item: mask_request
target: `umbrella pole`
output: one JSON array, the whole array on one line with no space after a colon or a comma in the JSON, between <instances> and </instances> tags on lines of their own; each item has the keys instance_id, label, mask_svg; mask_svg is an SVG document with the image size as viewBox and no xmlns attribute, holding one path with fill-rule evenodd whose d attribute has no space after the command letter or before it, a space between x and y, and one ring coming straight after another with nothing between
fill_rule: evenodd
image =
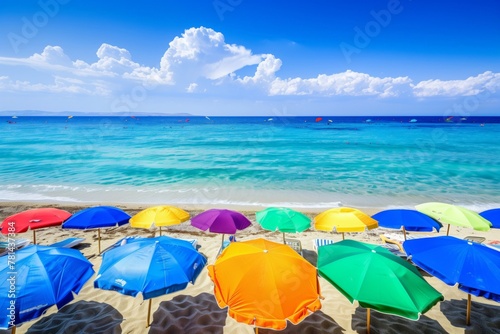
<instances>
[{"instance_id":1,"label":"umbrella pole","mask_svg":"<svg viewBox=\"0 0 500 334\"><path fill-rule=\"evenodd\" d=\"M148 311L147 316L147 322L146 327L147 329L150 325L150 319L151 309L152 303L152 299L153 298L149 299Z\"/></svg>"},{"instance_id":2,"label":"umbrella pole","mask_svg":"<svg viewBox=\"0 0 500 334\"><path fill-rule=\"evenodd\" d=\"M283 234L283 243L286 244L285 235L284 231Z\"/></svg>"},{"instance_id":3,"label":"umbrella pole","mask_svg":"<svg viewBox=\"0 0 500 334\"><path fill-rule=\"evenodd\" d=\"M404 226L402 226L403 236L404 234L404 240L406 241L407 240L406 235L406 230Z\"/></svg>"},{"instance_id":4,"label":"umbrella pole","mask_svg":"<svg viewBox=\"0 0 500 334\"><path fill-rule=\"evenodd\" d=\"M450 225L449 223L447 229L447 235L446 233L447 237L449 235Z\"/></svg>"},{"instance_id":5,"label":"umbrella pole","mask_svg":"<svg viewBox=\"0 0 500 334\"><path fill-rule=\"evenodd\" d=\"M11 334L16 334L16 326L13 326L11 332Z\"/></svg>"},{"instance_id":6,"label":"umbrella pole","mask_svg":"<svg viewBox=\"0 0 500 334\"><path fill-rule=\"evenodd\" d=\"M468 294L467 308L466 319L466 325L469 326L470 324L471 307L471 294Z\"/></svg>"},{"instance_id":7,"label":"umbrella pole","mask_svg":"<svg viewBox=\"0 0 500 334\"><path fill-rule=\"evenodd\" d=\"M100 256L101 252L101 239L100 232L100 228L98 228L98 253Z\"/></svg>"},{"instance_id":8,"label":"umbrella pole","mask_svg":"<svg viewBox=\"0 0 500 334\"><path fill-rule=\"evenodd\" d=\"M255 327L255 334L258 334L258 327Z\"/></svg>"},{"instance_id":9,"label":"umbrella pole","mask_svg":"<svg viewBox=\"0 0 500 334\"><path fill-rule=\"evenodd\" d=\"M221 245L221 249L223 249L224 243L224 234L222 234L222 240Z\"/></svg>"},{"instance_id":10,"label":"umbrella pole","mask_svg":"<svg viewBox=\"0 0 500 334\"><path fill-rule=\"evenodd\" d=\"M162 236L162 230L160 225L159 228L160 236Z\"/></svg>"},{"instance_id":11,"label":"umbrella pole","mask_svg":"<svg viewBox=\"0 0 500 334\"><path fill-rule=\"evenodd\" d=\"M370 308L367 308L367 334L370 334L370 326L371 328L370 319L371 321L370 312Z\"/></svg>"},{"instance_id":12,"label":"umbrella pole","mask_svg":"<svg viewBox=\"0 0 500 334\"><path fill-rule=\"evenodd\" d=\"M37 231L33 230L33 244L36 244L36 232Z\"/></svg>"},{"instance_id":13,"label":"umbrella pole","mask_svg":"<svg viewBox=\"0 0 500 334\"><path fill-rule=\"evenodd\" d=\"M342 240L345 240L344 232L342 232Z\"/></svg>"}]
</instances>

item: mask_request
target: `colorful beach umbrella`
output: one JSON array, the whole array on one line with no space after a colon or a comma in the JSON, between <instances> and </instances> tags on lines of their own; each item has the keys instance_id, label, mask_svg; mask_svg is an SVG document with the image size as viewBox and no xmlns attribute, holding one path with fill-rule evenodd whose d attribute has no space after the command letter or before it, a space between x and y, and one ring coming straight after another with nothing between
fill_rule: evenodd
<instances>
[{"instance_id":1,"label":"colorful beach umbrella","mask_svg":"<svg viewBox=\"0 0 500 334\"><path fill-rule=\"evenodd\" d=\"M379 212L372 216L373 219L377 220L380 227L395 229L401 229L403 233L406 241L406 231L417 232L431 232L435 229L438 233L442 226L441 224L427 215L416 210L400 209L392 209Z\"/></svg>"},{"instance_id":2,"label":"colorful beach umbrella","mask_svg":"<svg viewBox=\"0 0 500 334\"><path fill-rule=\"evenodd\" d=\"M149 299L147 322L149 327L151 307L151 298L185 289L189 282L193 284L206 264L206 258L195 249L190 242L163 236L152 238L137 238L129 240L125 245L114 248L104 253L102 263L94 283L94 287L106 290L113 290L126 295L135 296L141 292L144 300Z\"/></svg>"},{"instance_id":3,"label":"colorful beach umbrella","mask_svg":"<svg viewBox=\"0 0 500 334\"><path fill-rule=\"evenodd\" d=\"M2 224L2 234L17 233L22 233L27 232L29 229L33 230L33 243L36 244L36 229L37 229L60 225L71 216L71 213L67 211L55 208L40 208L36 209L32 209L23 211L5 218Z\"/></svg>"},{"instance_id":4,"label":"colorful beach umbrella","mask_svg":"<svg viewBox=\"0 0 500 334\"><path fill-rule=\"evenodd\" d=\"M419 211L433 218L443 224L448 224L447 233L448 236L449 234L450 225L453 225L463 227L472 228L479 231L487 231L490 229L491 223L482 217L478 213L460 206L437 202L428 202L416 206L415 208Z\"/></svg>"},{"instance_id":5,"label":"colorful beach umbrella","mask_svg":"<svg viewBox=\"0 0 500 334\"><path fill-rule=\"evenodd\" d=\"M73 300L73 294L77 294L86 282L93 274L92 265L78 250L36 245L31 245L15 251L15 261L9 256L0 257L0 275L3 279L0 283L0 307L5 313L0 319L0 328L14 327L27 321L38 318L50 307L57 304L58 309Z\"/></svg>"},{"instance_id":6,"label":"colorful beach umbrella","mask_svg":"<svg viewBox=\"0 0 500 334\"><path fill-rule=\"evenodd\" d=\"M285 244L285 233L293 233L302 232L310 228L311 224L311 219L305 215L299 212L289 208L275 207L271 207L256 213L256 220L264 229L272 231L279 231L283 233L283 241Z\"/></svg>"},{"instance_id":7,"label":"colorful beach umbrella","mask_svg":"<svg viewBox=\"0 0 500 334\"><path fill-rule=\"evenodd\" d=\"M484 211L479 214L481 216L487 220L492 223L492 228L500 228L500 208L495 208L497 209L492 209Z\"/></svg>"},{"instance_id":8,"label":"colorful beach umbrella","mask_svg":"<svg viewBox=\"0 0 500 334\"><path fill-rule=\"evenodd\" d=\"M148 229L154 226L159 227L161 236L161 226L168 226L177 225L188 220L190 216L189 213L177 207L173 206L154 206L141 211L129 219L131 227Z\"/></svg>"},{"instance_id":9,"label":"colorful beach umbrella","mask_svg":"<svg viewBox=\"0 0 500 334\"><path fill-rule=\"evenodd\" d=\"M323 231L333 231L342 233L342 237L344 240L344 232L362 232L368 229L378 228L378 222L360 210L348 207L340 207L338 208L333 208L325 211L319 214L315 217L313 222L315 229Z\"/></svg>"},{"instance_id":10,"label":"colorful beach umbrella","mask_svg":"<svg viewBox=\"0 0 500 334\"><path fill-rule=\"evenodd\" d=\"M425 280L414 266L380 246L360 242L352 240L344 240L339 242L321 247L319 247L317 264L319 275L324 278L337 288L351 303L358 301L360 306L367 308L367 331L370 331L370 308L384 313L396 315L418 321L419 316L434 306L438 301L443 300L443 296L429 284Z\"/></svg>"},{"instance_id":11,"label":"colorful beach umbrella","mask_svg":"<svg viewBox=\"0 0 500 334\"><path fill-rule=\"evenodd\" d=\"M241 213L236 211L224 209L210 209L199 214L192 218L191 221L191 225L205 231L222 234L222 248L224 244L224 234L235 234L237 230L243 230L251 225L251 221Z\"/></svg>"},{"instance_id":12,"label":"colorful beach umbrella","mask_svg":"<svg viewBox=\"0 0 500 334\"><path fill-rule=\"evenodd\" d=\"M470 325L470 311L471 303L470 294L480 296L500 302L500 251L493 249L481 244L449 236L440 236L442 237L424 238L404 241L403 246L407 254L412 261L421 268L430 274L438 278L447 284L452 286L459 283L459 289L468 293L467 314L466 324Z\"/></svg>"},{"instance_id":13,"label":"colorful beach umbrella","mask_svg":"<svg viewBox=\"0 0 500 334\"><path fill-rule=\"evenodd\" d=\"M98 234L98 253L101 254L101 245L100 228L107 227L119 226L129 223L130 215L118 208L110 206L97 206L89 208L77 212L62 224L62 228L79 229L92 229L97 228Z\"/></svg>"},{"instance_id":14,"label":"colorful beach umbrella","mask_svg":"<svg viewBox=\"0 0 500 334\"><path fill-rule=\"evenodd\" d=\"M320 290L316 268L299 255L289 246L262 239L257 239L240 242L235 242L230 244L217 259L213 265L208 266L208 272L211 279L214 283L214 294L220 308L229 307L228 314L237 321L258 327L269 328L276 330L283 330L287 324L287 320L294 324L298 323L310 314L321 308L320 297Z\"/></svg>"}]
</instances>

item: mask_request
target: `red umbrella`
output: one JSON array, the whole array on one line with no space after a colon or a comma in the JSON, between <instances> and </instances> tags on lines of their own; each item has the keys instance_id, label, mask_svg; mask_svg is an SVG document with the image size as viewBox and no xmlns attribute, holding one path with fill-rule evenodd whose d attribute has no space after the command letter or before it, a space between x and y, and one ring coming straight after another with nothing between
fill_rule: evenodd
<instances>
[{"instance_id":1,"label":"red umbrella","mask_svg":"<svg viewBox=\"0 0 500 334\"><path fill-rule=\"evenodd\" d=\"M53 208L41 208L37 209L32 209L20 212L5 218L1 225L3 234L18 233L24 233L30 229L33 230L33 243L36 244L36 237L35 230L41 228L60 225L72 215L69 212L64 210Z\"/></svg>"}]
</instances>

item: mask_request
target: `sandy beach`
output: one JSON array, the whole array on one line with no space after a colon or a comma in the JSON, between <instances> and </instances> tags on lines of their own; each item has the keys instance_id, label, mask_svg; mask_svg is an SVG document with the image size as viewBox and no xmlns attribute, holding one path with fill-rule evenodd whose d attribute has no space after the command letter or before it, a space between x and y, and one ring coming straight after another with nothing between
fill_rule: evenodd
<instances>
[{"instance_id":1,"label":"sandy beach","mask_svg":"<svg viewBox=\"0 0 500 334\"><path fill-rule=\"evenodd\" d=\"M72 302L59 310L54 306L42 317L26 323L17 328L17 333L207 333L253 333L255 328L237 322L227 315L227 310L219 308L213 295L213 285L205 268L193 286L189 285L187 289L152 299L151 328L145 328L148 303L143 301L141 295L136 298L109 291L93 288L94 275ZM444 295L445 300L436 305L416 322L372 311L371 333L500 333L500 304L483 298L472 296L471 326L465 326L466 302L467 294L454 287L448 286L439 280L423 273L426 280ZM366 310L350 303L346 298L324 279L320 277L321 293L324 297L321 310L309 316L298 325L290 325L281 333L366 333ZM76 247L94 264L94 271L98 271L102 258L98 255L97 230L68 230L58 227L37 230L37 243L45 245L73 236L85 238L85 242ZM162 228L163 234L176 238L197 239L200 251L208 258L208 264L213 264L220 246L221 238L219 234L205 233L191 226L188 221L180 225ZM57 207L73 213L87 207L97 205L7 202L0 204L0 219L24 210L39 207ZM137 236L150 237L158 234L156 229L144 230L131 228L128 224L120 227L101 230L101 242L103 250L126 236ZM282 241L282 233L265 231L255 221L255 209L238 208L254 223L250 228L237 233L238 240L246 240L260 237L278 242ZM301 241L305 258L315 265L317 258L312 241L316 238L330 238L338 241L342 239L341 235L311 230L291 236ZM500 231L493 229L487 232L480 232L452 226L449 234L460 238L471 235L486 237L485 243L500 239ZM362 233L346 233L345 237L364 242L381 243L380 234L387 231L381 228ZM136 205L124 206L115 204L132 215L149 205ZM192 217L207 208L196 207L184 208ZM371 215L381 210L358 208ZM17 237L32 239L32 233L28 232ZM261 329L258 333L270 333L274 331ZM311 217L320 212L304 212ZM445 228L438 235L445 235Z\"/></svg>"}]
</instances>

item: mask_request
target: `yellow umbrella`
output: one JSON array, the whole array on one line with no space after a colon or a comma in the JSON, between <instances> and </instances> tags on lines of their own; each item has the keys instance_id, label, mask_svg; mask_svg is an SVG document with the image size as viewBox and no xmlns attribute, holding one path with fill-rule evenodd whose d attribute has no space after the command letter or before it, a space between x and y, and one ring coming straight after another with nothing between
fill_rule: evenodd
<instances>
[{"instance_id":1,"label":"yellow umbrella","mask_svg":"<svg viewBox=\"0 0 500 334\"><path fill-rule=\"evenodd\" d=\"M179 224L188 220L190 216L189 213L177 207L173 206L155 206L143 210L138 213L131 218L129 222L132 227L139 228L149 229L154 225L160 228L160 236L161 234L161 227L175 225Z\"/></svg>"},{"instance_id":2,"label":"yellow umbrella","mask_svg":"<svg viewBox=\"0 0 500 334\"><path fill-rule=\"evenodd\" d=\"M319 214L315 217L313 222L315 229L325 231L334 231L342 233L342 237L344 240L344 232L362 232L368 229L378 228L378 222L360 210L348 207L341 207L327 210Z\"/></svg>"}]
</instances>

